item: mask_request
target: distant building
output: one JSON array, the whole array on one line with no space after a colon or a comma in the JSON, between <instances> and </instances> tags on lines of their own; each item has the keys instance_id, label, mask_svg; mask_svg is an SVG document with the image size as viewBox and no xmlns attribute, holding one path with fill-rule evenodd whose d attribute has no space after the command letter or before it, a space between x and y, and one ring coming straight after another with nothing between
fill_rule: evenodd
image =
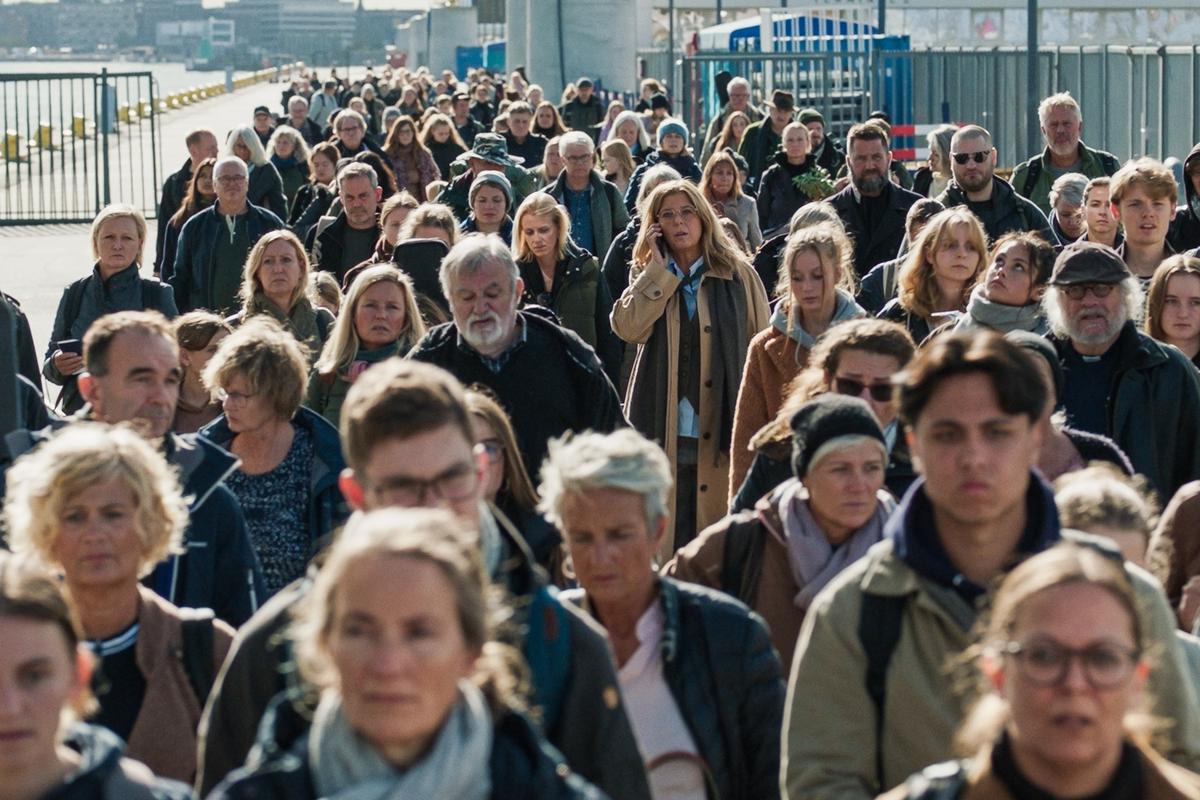
<instances>
[{"instance_id":1,"label":"distant building","mask_svg":"<svg viewBox=\"0 0 1200 800\"><path fill-rule=\"evenodd\" d=\"M241 34L241 45L268 55L284 53L319 63L323 57L331 62L339 59L353 42L356 28L355 7L352 3L338 0L237 0L227 3L221 15L234 19Z\"/></svg>"}]
</instances>

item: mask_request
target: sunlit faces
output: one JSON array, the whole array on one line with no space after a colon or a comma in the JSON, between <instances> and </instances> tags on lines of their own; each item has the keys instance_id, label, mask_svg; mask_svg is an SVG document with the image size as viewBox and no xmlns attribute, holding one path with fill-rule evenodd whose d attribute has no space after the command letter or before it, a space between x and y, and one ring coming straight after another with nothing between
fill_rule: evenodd
<instances>
[{"instance_id":1,"label":"sunlit faces","mask_svg":"<svg viewBox=\"0 0 1200 800\"><path fill-rule=\"evenodd\" d=\"M494 502L499 491L504 482L505 474L505 463L503 453L503 444L498 434L484 417L478 414L471 414L471 425L476 445L482 445L488 457L484 481L481 490L483 498L489 502Z\"/></svg>"},{"instance_id":2,"label":"sunlit faces","mask_svg":"<svg viewBox=\"0 0 1200 800\"><path fill-rule=\"evenodd\" d=\"M667 527L661 523L656 530L649 529L643 495L628 490L605 488L564 495L561 501L562 531L577 579L592 601L599 604L617 603L648 594L655 578L651 563L659 542Z\"/></svg>"},{"instance_id":3,"label":"sunlit faces","mask_svg":"<svg viewBox=\"0 0 1200 800\"><path fill-rule=\"evenodd\" d=\"M59 513L57 530L51 549L51 555L64 572L68 586L94 589L117 586L136 581L144 553L144 545L137 528L136 517L138 503L134 490L123 477L114 477L85 487L63 503Z\"/></svg>"},{"instance_id":4,"label":"sunlit faces","mask_svg":"<svg viewBox=\"0 0 1200 800\"><path fill-rule=\"evenodd\" d=\"M732 195L737 179L737 172L728 162L722 162L712 169L710 187L712 192L715 196L724 198Z\"/></svg>"},{"instance_id":5,"label":"sunlit faces","mask_svg":"<svg viewBox=\"0 0 1200 800\"><path fill-rule=\"evenodd\" d=\"M533 254L539 261L556 257L559 234L558 219L550 215L542 215L526 214L522 219L520 235Z\"/></svg>"},{"instance_id":6,"label":"sunlit faces","mask_svg":"<svg viewBox=\"0 0 1200 800\"><path fill-rule=\"evenodd\" d=\"M476 190L471 207L476 219L477 223L496 228L504 221L507 205L507 199L503 190L493 185L484 185Z\"/></svg>"},{"instance_id":7,"label":"sunlit faces","mask_svg":"<svg viewBox=\"0 0 1200 800\"><path fill-rule=\"evenodd\" d=\"M1127 319L1124 296L1119 285L1100 285L1100 291L1108 290L1102 297L1089 285L1084 287L1083 297L1073 298L1065 291L1059 291L1058 296L1065 318L1068 335L1077 344L1088 346L1103 345L1115 339Z\"/></svg>"},{"instance_id":8,"label":"sunlit faces","mask_svg":"<svg viewBox=\"0 0 1200 800\"><path fill-rule=\"evenodd\" d=\"M657 215L657 220L662 229L662 235L669 250L673 253L682 255L691 252L700 245L702 234L702 224L696 209L688 195L682 192L676 192L666 197L662 202ZM690 263L680 267L690 267Z\"/></svg>"},{"instance_id":9,"label":"sunlit faces","mask_svg":"<svg viewBox=\"0 0 1200 800\"><path fill-rule=\"evenodd\" d=\"M213 170L211 165L200 168L196 178L196 187L201 196L211 199L215 196L215 188L213 178Z\"/></svg>"},{"instance_id":10,"label":"sunlit faces","mask_svg":"<svg viewBox=\"0 0 1200 800\"><path fill-rule=\"evenodd\" d=\"M638 123L631 120L626 120L616 129L616 136L626 142L632 152L638 144L639 139L637 127Z\"/></svg>"},{"instance_id":11,"label":"sunlit faces","mask_svg":"<svg viewBox=\"0 0 1200 800\"><path fill-rule=\"evenodd\" d=\"M835 450L814 463L803 478L803 483L808 492L808 504L813 517L832 545L837 546L865 524L875 512L878 502L876 494L883 486L886 468L886 461L882 445L876 441L866 441Z\"/></svg>"},{"instance_id":12,"label":"sunlit faces","mask_svg":"<svg viewBox=\"0 0 1200 800\"><path fill-rule=\"evenodd\" d=\"M1027 416L1006 413L1000 406L992 379L984 373L965 373L943 379L935 389L910 434L911 450L926 480L924 490L937 511L960 525L984 525L1003 518L1024 503L1031 469L1036 463L1042 432Z\"/></svg>"},{"instance_id":13,"label":"sunlit faces","mask_svg":"<svg viewBox=\"0 0 1200 800\"><path fill-rule=\"evenodd\" d=\"M381 231L387 243L394 247L399 238L399 233L405 220L412 209L402 205L398 205L391 210L381 222Z\"/></svg>"},{"instance_id":14,"label":"sunlit faces","mask_svg":"<svg viewBox=\"0 0 1200 800\"><path fill-rule=\"evenodd\" d=\"M662 137L660 145L661 151L668 155L676 155L683 152L686 143L683 136L676 133L668 133Z\"/></svg>"},{"instance_id":15,"label":"sunlit faces","mask_svg":"<svg viewBox=\"0 0 1200 800\"><path fill-rule=\"evenodd\" d=\"M1082 208L1071 203L1064 199L1060 198L1054 209L1055 216L1064 234L1072 240L1079 239L1086 231L1086 215Z\"/></svg>"},{"instance_id":16,"label":"sunlit faces","mask_svg":"<svg viewBox=\"0 0 1200 800\"><path fill-rule=\"evenodd\" d=\"M834 300L834 279L827 280L827 270L816 250L806 249L798 252L790 266L790 284L791 302L802 318L814 318L822 313L832 311Z\"/></svg>"},{"instance_id":17,"label":"sunlit faces","mask_svg":"<svg viewBox=\"0 0 1200 800\"><path fill-rule=\"evenodd\" d=\"M897 407L894 392L890 391L892 377L902 366L895 356L848 348L839 355L837 368L829 378L831 390L861 398L871 407L881 427L886 428L896 419ZM852 387L858 389L857 394L846 390Z\"/></svg>"},{"instance_id":18,"label":"sunlit faces","mask_svg":"<svg viewBox=\"0 0 1200 800\"><path fill-rule=\"evenodd\" d=\"M295 153L295 142L289 136L281 135L275 140L274 147L274 154L283 160L289 158Z\"/></svg>"},{"instance_id":19,"label":"sunlit faces","mask_svg":"<svg viewBox=\"0 0 1200 800\"><path fill-rule=\"evenodd\" d=\"M246 163L250 163L252 156L250 149L239 136L234 142L231 149L232 154L236 156Z\"/></svg>"},{"instance_id":20,"label":"sunlit faces","mask_svg":"<svg viewBox=\"0 0 1200 800\"><path fill-rule=\"evenodd\" d=\"M468 344L482 354L489 357L497 355L509 344L516 324L516 309L523 286L521 279L517 277L515 287L508 266L498 261L491 261L469 274L459 274L455 277L450 299L454 320L459 333Z\"/></svg>"},{"instance_id":21,"label":"sunlit faces","mask_svg":"<svg viewBox=\"0 0 1200 800\"><path fill-rule=\"evenodd\" d=\"M240 212L245 205L248 188L248 178L244 165L239 166L235 161L225 161L216 165L214 171L217 200L225 213Z\"/></svg>"},{"instance_id":22,"label":"sunlit faces","mask_svg":"<svg viewBox=\"0 0 1200 800\"><path fill-rule=\"evenodd\" d=\"M883 190L888 180L887 176L891 161L891 154L885 143L877 139L857 139L851 143L847 160L852 182L859 192L868 196L876 196Z\"/></svg>"},{"instance_id":23,"label":"sunlit faces","mask_svg":"<svg viewBox=\"0 0 1200 800\"><path fill-rule=\"evenodd\" d=\"M1019 242L1008 242L996 251L988 270L984 289L986 297L994 303L1011 306L1024 306L1035 301L1040 293L1034 286L1034 267L1031 262L1028 246Z\"/></svg>"},{"instance_id":24,"label":"sunlit faces","mask_svg":"<svg viewBox=\"0 0 1200 800\"><path fill-rule=\"evenodd\" d=\"M359 297L354 314L354 328L363 349L373 349L383 347L397 341L407 324L407 308L404 290L396 283L384 279L373 284Z\"/></svg>"},{"instance_id":25,"label":"sunlit faces","mask_svg":"<svg viewBox=\"0 0 1200 800\"><path fill-rule=\"evenodd\" d=\"M218 392L228 426L234 434L239 434L258 431L277 422L278 416L270 397L263 393L254 392L245 377L239 373L234 373L226 382Z\"/></svg>"},{"instance_id":26,"label":"sunlit faces","mask_svg":"<svg viewBox=\"0 0 1200 800\"><path fill-rule=\"evenodd\" d=\"M174 418L182 375L179 363L179 352L174 340L161 335L135 330L117 333L109 346L106 371L103 375L85 374L80 381L81 392L91 405L93 416L107 423L131 422L141 434L151 438L160 438L169 430Z\"/></svg>"},{"instance_id":27,"label":"sunlit faces","mask_svg":"<svg viewBox=\"0 0 1200 800\"><path fill-rule=\"evenodd\" d=\"M1161 324L1166 341L1188 351L1195 346L1200 337L1200 277L1193 274L1178 274L1168 278L1161 315Z\"/></svg>"},{"instance_id":28,"label":"sunlit faces","mask_svg":"<svg viewBox=\"0 0 1200 800\"><path fill-rule=\"evenodd\" d=\"M1046 116L1041 125L1041 130L1049 148L1056 156L1065 157L1077 155L1079 143L1082 131L1082 123L1078 110L1068 106L1061 106L1048 109Z\"/></svg>"},{"instance_id":29,"label":"sunlit faces","mask_svg":"<svg viewBox=\"0 0 1200 800\"><path fill-rule=\"evenodd\" d=\"M1090 240L1105 242L1111 241L1115 235L1117 223L1112 211L1110 200L1110 191L1108 186L1094 186L1086 192L1084 210L1087 236Z\"/></svg>"},{"instance_id":30,"label":"sunlit faces","mask_svg":"<svg viewBox=\"0 0 1200 800\"><path fill-rule=\"evenodd\" d=\"M944 229L942 236L934 245L932 263L934 279L950 283L964 283L974 277L985 256L977 250L970 236L970 230L966 224L957 224Z\"/></svg>"},{"instance_id":31,"label":"sunlit faces","mask_svg":"<svg viewBox=\"0 0 1200 800\"><path fill-rule=\"evenodd\" d=\"M313 156L311 161L313 168L316 182L325 185L327 185L333 181L336 173L336 166L334 162L324 155Z\"/></svg>"},{"instance_id":32,"label":"sunlit faces","mask_svg":"<svg viewBox=\"0 0 1200 800\"><path fill-rule=\"evenodd\" d=\"M532 115L525 112L510 112L508 117L509 131L517 141L523 141L529 135L532 123Z\"/></svg>"},{"instance_id":33,"label":"sunlit faces","mask_svg":"<svg viewBox=\"0 0 1200 800\"><path fill-rule=\"evenodd\" d=\"M360 230L374 227L376 223L375 217L382 190L379 186L372 187L370 177L363 175L345 176L340 180L339 193L345 211L348 224L353 228Z\"/></svg>"},{"instance_id":34,"label":"sunlit faces","mask_svg":"<svg viewBox=\"0 0 1200 800\"><path fill-rule=\"evenodd\" d=\"M213 335L206 346L200 350L194 351L181 347L179 351L179 357L180 365L187 371L189 379L201 375L209 362L215 354L220 343L229 335L227 331L218 329Z\"/></svg>"},{"instance_id":35,"label":"sunlit faces","mask_svg":"<svg viewBox=\"0 0 1200 800\"><path fill-rule=\"evenodd\" d=\"M287 239L280 239L270 243L264 250L255 277L265 296L286 312L290 310L288 306L303 277L304 265L298 260L295 246Z\"/></svg>"},{"instance_id":36,"label":"sunlit faces","mask_svg":"<svg viewBox=\"0 0 1200 800\"><path fill-rule=\"evenodd\" d=\"M783 147L789 163L800 164L804 162L810 150L810 138L806 127L796 125L785 130L783 137Z\"/></svg>"},{"instance_id":37,"label":"sunlit faces","mask_svg":"<svg viewBox=\"0 0 1200 800\"><path fill-rule=\"evenodd\" d=\"M1175 218L1176 207L1173 196L1151 197L1141 185L1133 184L1126 188L1119 203L1112 203L1112 209L1116 220L1122 223L1126 239L1131 245L1140 246L1162 245L1165 241L1170 222Z\"/></svg>"},{"instance_id":38,"label":"sunlit faces","mask_svg":"<svg viewBox=\"0 0 1200 800\"><path fill-rule=\"evenodd\" d=\"M731 124L730 130L735 141L740 141L746 129L750 124L749 119L743 116L735 116Z\"/></svg>"},{"instance_id":39,"label":"sunlit faces","mask_svg":"<svg viewBox=\"0 0 1200 800\"><path fill-rule=\"evenodd\" d=\"M351 152L357 151L361 145L365 134L363 124L357 119L349 118L343 119L340 115L336 122L335 131L339 140Z\"/></svg>"},{"instance_id":40,"label":"sunlit faces","mask_svg":"<svg viewBox=\"0 0 1200 800\"><path fill-rule=\"evenodd\" d=\"M326 646L337 673L343 711L350 727L378 750L382 756L397 765L409 763L421 753L440 728L457 699L457 683L471 674L480 652L467 644L460 622L457 598L453 585L439 567L429 561L405 556L362 558L348 566L333 596L333 615Z\"/></svg>"},{"instance_id":41,"label":"sunlit faces","mask_svg":"<svg viewBox=\"0 0 1200 800\"><path fill-rule=\"evenodd\" d=\"M139 237L138 227L133 218L127 216L111 217L102 223L97 234L97 242L99 254L99 263L102 273L110 274L128 267L140 257L144 241Z\"/></svg>"},{"instance_id":42,"label":"sunlit faces","mask_svg":"<svg viewBox=\"0 0 1200 800\"><path fill-rule=\"evenodd\" d=\"M1110 590L1094 584L1067 583L1042 590L1026 600L1015 618L1011 639L1022 651L1017 655L1006 655L988 668L994 687L1008 702L1010 717L1008 729L1017 763L1027 771L1031 766L1044 774L1066 769L1075 770L1099 763L1112 763L1115 770L1124 737L1123 721L1144 687L1145 667L1139 664L1133 634L1133 622L1124 604ZM1061 680L1049 685L1030 679L1028 660L1065 648L1077 651L1100 650L1121 680L1103 688L1095 686L1080 658L1071 659Z\"/></svg>"},{"instance_id":43,"label":"sunlit faces","mask_svg":"<svg viewBox=\"0 0 1200 800\"><path fill-rule=\"evenodd\" d=\"M983 137L968 137L961 138L952 154L951 169L955 180L966 192L978 192L984 190L992 181L996 159L996 150ZM965 163L959 163L959 157L965 156ZM983 161L977 160L982 157Z\"/></svg>"}]
</instances>

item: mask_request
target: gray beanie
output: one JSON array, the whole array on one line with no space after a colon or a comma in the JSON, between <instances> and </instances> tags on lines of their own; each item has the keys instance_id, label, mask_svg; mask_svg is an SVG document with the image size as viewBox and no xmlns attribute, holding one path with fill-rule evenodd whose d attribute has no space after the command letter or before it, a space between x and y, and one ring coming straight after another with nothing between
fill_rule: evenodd
<instances>
[{"instance_id":1,"label":"gray beanie","mask_svg":"<svg viewBox=\"0 0 1200 800\"><path fill-rule=\"evenodd\" d=\"M480 188L489 184L501 189L506 196L506 212L511 212L514 203L513 192L511 184L505 175L499 171L487 170L479 173L470 185L468 197L468 205L473 205L474 199Z\"/></svg>"}]
</instances>

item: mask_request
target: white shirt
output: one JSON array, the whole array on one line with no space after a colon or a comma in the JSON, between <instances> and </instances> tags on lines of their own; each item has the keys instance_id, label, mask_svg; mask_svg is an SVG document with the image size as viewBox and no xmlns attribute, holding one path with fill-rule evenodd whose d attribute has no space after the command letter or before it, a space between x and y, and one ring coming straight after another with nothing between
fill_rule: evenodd
<instances>
[{"instance_id":1,"label":"white shirt","mask_svg":"<svg viewBox=\"0 0 1200 800\"><path fill-rule=\"evenodd\" d=\"M698 763L690 760L672 758L650 770L649 765L663 754L684 753L700 758L695 744L663 675L661 642L665 621L660 603L654 601L635 626L639 646L624 666L619 669L618 678L625 706L647 768L652 795L655 800L706 800L704 775Z\"/></svg>"}]
</instances>

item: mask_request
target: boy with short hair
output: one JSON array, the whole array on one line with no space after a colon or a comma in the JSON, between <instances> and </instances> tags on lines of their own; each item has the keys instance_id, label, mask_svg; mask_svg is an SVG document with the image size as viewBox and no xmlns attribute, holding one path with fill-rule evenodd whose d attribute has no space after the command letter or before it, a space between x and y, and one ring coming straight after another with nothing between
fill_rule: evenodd
<instances>
[{"instance_id":1,"label":"boy with short hair","mask_svg":"<svg viewBox=\"0 0 1200 800\"><path fill-rule=\"evenodd\" d=\"M1149 281L1160 263L1175 252L1167 242L1167 236L1176 214L1176 199L1178 195L1178 185L1172 172L1159 161L1148 158L1141 158L1128 163L1115 173L1110 183L1110 200L1114 218L1124 226L1125 242L1117 249L1131 272L1145 284Z\"/></svg>"}]
</instances>

